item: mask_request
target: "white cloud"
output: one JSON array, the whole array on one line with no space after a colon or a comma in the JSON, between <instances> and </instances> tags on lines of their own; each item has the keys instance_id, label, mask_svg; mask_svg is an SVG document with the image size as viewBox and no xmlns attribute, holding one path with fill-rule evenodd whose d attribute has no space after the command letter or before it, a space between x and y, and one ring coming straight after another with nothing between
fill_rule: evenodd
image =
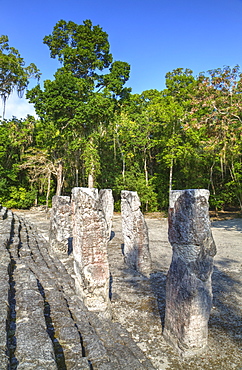
<instances>
[{"instance_id":1,"label":"white cloud","mask_svg":"<svg viewBox=\"0 0 242 370\"><path fill-rule=\"evenodd\" d=\"M14 116L19 119L24 118L28 115L31 115L36 117L37 118L33 104L30 104L25 98L25 97L21 98L20 99L15 91L14 93L10 95L6 102L5 114L4 118L6 119L10 119ZM3 103L0 99L0 116L2 119L3 113Z\"/></svg>"}]
</instances>

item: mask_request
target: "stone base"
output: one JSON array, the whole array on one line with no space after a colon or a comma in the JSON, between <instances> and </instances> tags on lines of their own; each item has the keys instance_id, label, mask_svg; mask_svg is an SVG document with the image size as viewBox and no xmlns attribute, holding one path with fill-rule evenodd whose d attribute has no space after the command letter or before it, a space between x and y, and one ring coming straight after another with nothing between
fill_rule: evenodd
<instances>
[{"instance_id":1,"label":"stone base","mask_svg":"<svg viewBox=\"0 0 242 370\"><path fill-rule=\"evenodd\" d=\"M207 343L199 347L188 347L184 345L181 344L178 340L176 336L171 334L172 333L165 329L164 328L163 336L167 343L173 347L181 357L187 358L202 354L204 354L207 350L208 348Z\"/></svg>"}]
</instances>

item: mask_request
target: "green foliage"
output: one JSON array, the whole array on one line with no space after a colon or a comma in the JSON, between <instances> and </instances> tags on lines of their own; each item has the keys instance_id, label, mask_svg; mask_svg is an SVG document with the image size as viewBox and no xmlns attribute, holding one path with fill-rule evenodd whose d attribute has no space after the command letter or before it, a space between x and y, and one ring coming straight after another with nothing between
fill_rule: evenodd
<instances>
[{"instance_id":1,"label":"green foliage","mask_svg":"<svg viewBox=\"0 0 242 370\"><path fill-rule=\"evenodd\" d=\"M32 206L33 206L36 195L36 193L34 190L30 191L28 191L24 188L23 187L19 187L11 186L9 190L8 200L4 200L4 199L0 197L0 203L4 206L8 208L13 208L26 209Z\"/></svg>"},{"instance_id":2,"label":"green foliage","mask_svg":"<svg viewBox=\"0 0 242 370\"><path fill-rule=\"evenodd\" d=\"M190 98L189 97L189 92L192 87L196 86L196 81L192 74L194 72L193 71L189 69L178 68L170 72L168 72L165 77L166 77L166 86L169 93L169 95L174 96L180 103L184 104L185 100Z\"/></svg>"},{"instance_id":3,"label":"green foliage","mask_svg":"<svg viewBox=\"0 0 242 370\"><path fill-rule=\"evenodd\" d=\"M52 34L44 38L44 43L49 47L51 57L60 59L61 67L56 72L53 80L46 80L42 89L39 85L27 92L27 97L34 105L40 119L36 120L32 117L20 120L3 121L0 127L0 200L12 207L29 207L35 199L47 203L61 183L63 194L69 194L74 186L90 186L113 189L116 210L120 209L120 192L125 189L139 192L143 211L154 211L168 208L170 189L199 188L208 188L211 194L210 205L217 210L232 206L242 208L242 77L238 66L221 68L200 73L196 78L190 69L178 68L166 74L166 87L162 92L154 89L133 95L125 85L129 77L130 67L126 62L113 60L107 35L100 26L94 26L89 19L80 25L62 20L55 25ZM3 36L0 40L0 94L8 67L12 79L5 96L15 87L20 92L26 87L28 76L37 72L34 68L24 69L23 60L15 49L9 47L7 38Z\"/></svg>"},{"instance_id":4,"label":"green foliage","mask_svg":"<svg viewBox=\"0 0 242 370\"><path fill-rule=\"evenodd\" d=\"M62 20L60 20L54 27L52 34L44 37L44 43L48 45L52 59L58 57L59 61L63 64L63 68L60 69L64 75L70 75L82 82L86 93L94 92L97 88L99 92L102 88L107 93L113 93L121 96L123 92L123 86L129 77L130 67L128 63L119 61L114 61L110 50L107 33L103 31L100 26L93 26L91 20L86 20L80 25ZM109 69L109 73L103 74L101 71ZM84 101L88 102L88 95L86 95Z\"/></svg>"},{"instance_id":5,"label":"green foliage","mask_svg":"<svg viewBox=\"0 0 242 370\"><path fill-rule=\"evenodd\" d=\"M212 194L211 193L209 200L210 205L211 209L222 210L224 205L224 199L221 199L221 195L219 196Z\"/></svg>"},{"instance_id":6,"label":"green foliage","mask_svg":"<svg viewBox=\"0 0 242 370\"><path fill-rule=\"evenodd\" d=\"M115 205L115 210L118 211L120 210L120 196L121 190L137 191L140 198L142 210L145 211L151 211L149 212L157 211L158 207L157 199L157 195L154 190L154 186L151 184L147 185L145 179L144 174L131 171L126 171L124 179L122 175L116 176L115 183L113 189L115 200L116 200Z\"/></svg>"},{"instance_id":7,"label":"green foliage","mask_svg":"<svg viewBox=\"0 0 242 370\"><path fill-rule=\"evenodd\" d=\"M68 70L70 70L75 77L84 78L96 79L96 69L101 70L108 67L112 60L112 56L109 51L108 35L104 32L100 26L93 26L91 20L85 20L82 25L78 25L71 21L67 22L61 19L54 27L52 34L44 38L44 43L47 44L50 50L52 59L58 57L58 58Z\"/></svg>"}]
</instances>

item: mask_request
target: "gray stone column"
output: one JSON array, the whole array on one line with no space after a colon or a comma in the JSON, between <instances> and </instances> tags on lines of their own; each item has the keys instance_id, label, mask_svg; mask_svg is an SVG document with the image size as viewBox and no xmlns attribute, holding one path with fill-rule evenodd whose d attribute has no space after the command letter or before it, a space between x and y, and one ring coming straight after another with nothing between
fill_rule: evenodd
<instances>
[{"instance_id":1,"label":"gray stone column","mask_svg":"<svg viewBox=\"0 0 242 370\"><path fill-rule=\"evenodd\" d=\"M172 190L170 194L169 219L169 240L172 246L173 252L172 260L167 277L166 290L166 304L164 334L165 339L176 348L182 356L189 356L201 352L207 346L208 323L212 302L212 295L211 276L213 268L213 258L216 253L216 249L210 228L209 209L208 198L209 200L209 191L202 189Z\"/></svg>"},{"instance_id":2,"label":"gray stone column","mask_svg":"<svg viewBox=\"0 0 242 370\"><path fill-rule=\"evenodd\" d=\"M73 251L76 289L78 294L82 296L86 305L89 310L95 311L104 316L110 317L109 283L110 277L107 250L107 228L104 213L101 208L97 189L91 188L80 188L76 187L72 191L73 230Z\"/></svg>"},{"instance_id":3,"label":"gray stone column","mask_svg":"<svg viewBox=\"0 0 242 370\"><path fill-rule=\"evenodd\" d=\"M114 206L114 202L111 189L101 189L99 192L99 201L100 209L102 209L106 223L107 233L107 241L109 241L111 236L112 221L113 217Z\"/></svg>"},{"instance_id":4,"label":"gray stone column","mask_svg":"<svg viewBox=\"0 0 242 370\"><path fill-rule=\"evenodd\" d=\"M71 237L71 205L69 196L54 196L52 199L52 207L50 219L50 227L49 236L50 248L52 252L62 253L67 255L71 247L72 238Z\"/></svg>"},{"instance_id":5,"label":"gray stone column","mask_svg":"<svg viewBox=\"0 0 242 370\"><path fill-rule=\"evenodd\" d=\"M122 228L124 243L124 253L125 261L129 267L134 269L147 276L151 270L151 258L149 248L148 229L142 213L140 209L140 200L138 196L137 192L129 191L121 191L121 202L122 224Z\"/></svg>"}]
</instances>

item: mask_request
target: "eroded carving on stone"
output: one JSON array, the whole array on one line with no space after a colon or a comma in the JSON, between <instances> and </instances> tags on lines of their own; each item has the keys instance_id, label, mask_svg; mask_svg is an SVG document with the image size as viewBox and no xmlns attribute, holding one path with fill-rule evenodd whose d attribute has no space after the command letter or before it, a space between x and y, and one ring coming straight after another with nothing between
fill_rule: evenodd
<instances>
[{"instance_id":1,"label":"eroded carving on stone","mask_svg":"<svg viewBox=\"0 0 242 370\"><path fill-rule=\"evenodd\" d=\"M213 268L213 258L216 253L216 249L210 228L209 209L208 198L209 200L209 191L202 189L189 189L187 190L175 190L170 193L169 220L169 240L172 246L173 252L172 260L167 277L166 290L166 303L164 336L182 355L189 356L203 351L207 344L208 325L208 321L212 304L212 297L211 276Z\"/></svg>"},{"instance_id":2,"label":"eroded carving on stone","mask_svg":"<svg viewBox=\"0 0 242 370\"><path fill-rule=\"evenodd\" d=\"M91 188L80 188L76 187L72 191L73 232L73 246L74 268L76 275L75 280L77 292L82 296L86 305L90 310L95 311L105 316L110 316L109 283L110 277L107 250L107 225L102 207L100 207L100 201L97 189Z\"/></svg>"},{"instance_id":3,"label":"eroded carving on stone","mask_svg":"<svg viewBox=\"0 0 242 370\"><path fill-rule=\"evenodd\" d=\"M128 266L136 270L145 275L149 275L151 268L151 258L149 248L148 229L142 213L140 209L140 200L138 196L137 192L129 191L121 191L121 202L122 224L122 228L124 243L124 251L125 261Z\"/></svg>"},{"instance_id":4,"label":"eroded carving on stone","mask_svg":"<svg viewBox=\"0 0 242 370\"><path fill-rule=\"evenodd\" d=\"M71 232L71 204L69 196L54 196L52 199L52 207L50 221L50 230L49 237L50 247L51 251L55 252L59 252L67 255L71 248L72 241Z\"/></svg>"}]
</instances>

